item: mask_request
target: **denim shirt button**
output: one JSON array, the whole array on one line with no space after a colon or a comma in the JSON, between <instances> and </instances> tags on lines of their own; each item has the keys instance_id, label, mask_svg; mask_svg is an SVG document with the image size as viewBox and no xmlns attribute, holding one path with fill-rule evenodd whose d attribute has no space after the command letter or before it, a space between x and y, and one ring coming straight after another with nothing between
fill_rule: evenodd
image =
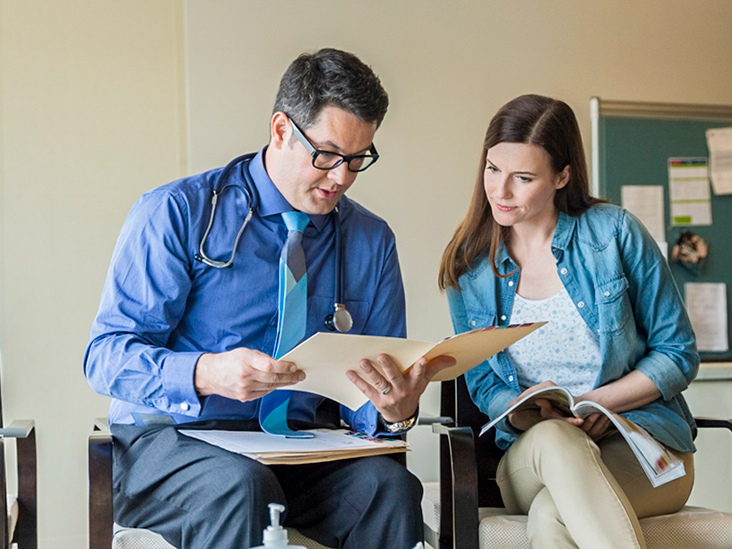
<instances>
[{"instance_id":1,"label":"denim shirt button","mask_svg":"<svg viewBox=\"0 0 732 549\"><path fill-rule=\"evenodd\" d=\"M569 271L565 268L562 268L560 272L562 275L566 275L568 272Z\"/></svg>"},{"instance_id":2,"label":"denim shirt button","mask_svg":"<svg viewBox=\"0 0 732 549\"><path fill-rule=\"evenodd\" d=\"M581 301L577 303L577 305L579 308L583 308L585 305L586 304L582 301Z\"/></svg>"},{"instance_id":3,"label":"denim shirt button","mask_svg":"<svg viewBox=\"0 0 732 549\"><path fill-rule=\"evenodd\" d=\"M188 411L189 409L189 404L186 402L184 402L180 404L180 409L183 411Z\"/></svg>"},{"instance_id":4,"label":"denim shirt button","mask_svg":"<svg viewBox=\"0 0 732 549\"><path fill-rule=\"evenodd\" d=\"M508 377L508 380L509 382L513 382L514 378L515 377L511 375L511 376Z\"/></svg>"},{"instance_id":5,"label":"denim shirt button","mask_svg":"<svg viewBox=\"0 0 732 549\"><path fill-rule=\"evenodd\" d=\"M508 284L509 287L511 287L515 284L514 283L513 281L509 281Z\"/></svg>"},{"instance_id":6,"label":"denim shirt button","mask_svg":"<svg viewBox=\"0 0 732 549\"><path fill-rule=\"evenodd\" d=\"M604 295L605 297L609 297L610 296L610 292L606 291L605 290Z\"/></svg>"},{"instance_id":7,"label":"denim shirt button","mask_svg":"<svg viewBox=\"0 0 732 549\"><path fill-rule=\"evenodd\" d=\"M501 320L504 321L506 320L506 316L505 315L501 315Z\"/></svg>"},{"instance_id":8,"label":"denim shirt button","mask_svg":"<svg viewBox=\"0 0 732 549\"><path fill-rule=\"evenodd\" d=\"M472 326L476 326L477 323L476 320L472 320L471 323Z\"/></svg>"}]
</instances>

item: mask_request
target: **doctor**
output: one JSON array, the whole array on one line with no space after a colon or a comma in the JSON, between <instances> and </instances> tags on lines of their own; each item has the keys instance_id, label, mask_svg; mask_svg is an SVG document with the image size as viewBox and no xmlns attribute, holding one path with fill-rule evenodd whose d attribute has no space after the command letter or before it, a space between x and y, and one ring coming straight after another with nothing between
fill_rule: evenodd
<instances>
[{"instance_id":1,"label":"doctor","mask_svg":"<svg viewBox=\"0 0 732 549\"><path fill-rule=\"evenodd\" d=\"M248 547L260 544L262 532L268 523L267 504L275 501L287 506L286 524L331 547L412 547L422 539L421 490L419 481L395 461L385 456L299 466L268 466L179 434L178 428L259 430L262 397L305 378L294 364L275 359L278 339L278 259L289 234L281 214L295 210L308 215L301 239L307 270L307 318L304 337L324 330L337 302L351 312L352 333L405 337L404 294L393 233L384 221L344 195L358 175L379 159L372 139L387 110L388 98L377 76L354 55L330 48L299 56L283 75L271 119L269 144L257 154L234 164L223 175L220 169L179 180L144 194L133 207L119 236L84 360L85 374L94 391L113 397L109 417L114 440L114 518L119 525L152 529L177 548ZM290 429L346 425L370 435L402 433L414 425L420 396L433 375L453 362L451 358L419 360L404 377L384 354L379 358L383 376L366 360L347 376L371 401L355 412L311 394L293 392L286 412Z\"/></svg>"}]
</instances>

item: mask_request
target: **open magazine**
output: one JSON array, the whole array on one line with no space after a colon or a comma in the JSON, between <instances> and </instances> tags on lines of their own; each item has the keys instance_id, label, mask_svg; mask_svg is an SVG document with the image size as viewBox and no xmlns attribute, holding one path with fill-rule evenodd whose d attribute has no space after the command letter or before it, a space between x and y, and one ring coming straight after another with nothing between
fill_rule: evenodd
<instances>
[{"instance_id":1,"label":"open magazine","mask_svg":"<svg viewBox=\"0 0 732 549\"><path fill-rule=\"evenodd\" d=\"M482 435L511 413L518 411L539 410L536 401L541 399L550 401L554 407L568 417L572 416L583 418L598 412L606 415L627 442L653 486L656 487L683 476L685 472L683 462L654 439L646 430L621 416L608 410L599 404L589 401L583 401L575 403L572 396L568 390L562 387L553 386L538 390L528 395L516 403L503 413L482 427L480 435Z\"/></svg>"}]
</instances>

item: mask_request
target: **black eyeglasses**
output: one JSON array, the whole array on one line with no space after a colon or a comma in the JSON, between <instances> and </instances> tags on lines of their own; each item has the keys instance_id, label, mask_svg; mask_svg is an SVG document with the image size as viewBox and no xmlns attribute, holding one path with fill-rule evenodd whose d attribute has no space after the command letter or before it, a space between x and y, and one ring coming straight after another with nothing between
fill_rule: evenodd
<instances>
[{"instance_id":1,"label":"black eyeglasses","mask_svg":"<svg viewBox=\"0 0 732 549\"><path fill-rule=\"evenodd\" d=\"M373 143L369 150L370 154L344 155L330 151L317 150L289 116L288 117L293 129L293 133L311 155L313 167L322 170L330 170L336 168L346 161L349 172L363 172L378 160L379 156Z\"/></svg>"}]
</instances>

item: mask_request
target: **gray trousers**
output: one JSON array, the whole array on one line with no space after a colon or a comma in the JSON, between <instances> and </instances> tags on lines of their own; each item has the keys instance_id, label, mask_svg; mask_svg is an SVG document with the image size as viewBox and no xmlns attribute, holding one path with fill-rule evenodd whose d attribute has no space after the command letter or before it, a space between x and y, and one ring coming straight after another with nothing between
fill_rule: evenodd
<instances>
[{"instance_id":1,"label":"gray trousers","mask_svg":"<svg viewBox=\"0 0 732 549\"><path fill-rule=\"evenodd\" d=\"M388 456L381 456L295 466L266 466L248 458L180 434L175 426L140 427L129 425L113 425L114 447L114 520L121 526L146 528L159 533L170 543L180 549L244 549L262 544L262 531L269 525L268 504L275 502L285 505L284 525L296 528L309 537L326 546L359 549L383 547L411 549L424 537L420 502L422 494L421 483L399 463ZM252 428L251 422L209 422L180 426L184 428Z\"/></svg>"}]
</instances>

